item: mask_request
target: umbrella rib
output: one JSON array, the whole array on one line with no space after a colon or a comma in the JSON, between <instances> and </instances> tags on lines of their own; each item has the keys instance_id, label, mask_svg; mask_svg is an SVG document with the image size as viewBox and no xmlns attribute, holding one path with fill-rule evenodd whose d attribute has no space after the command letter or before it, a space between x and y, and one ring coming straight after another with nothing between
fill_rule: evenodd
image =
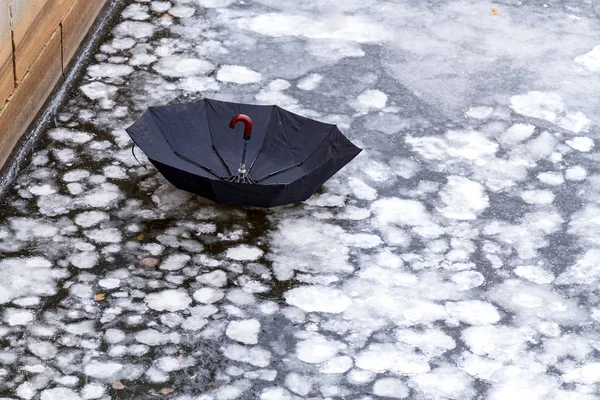
<instances>
[{"instance_id":1,"label":"umbrella rib","mask_svg":"<svg viewBox=\"0 0 600 400\"><path fill-rule=\"evenodd\" d=\"M228 165L222 156L219 151L213 143L212 146L213 150L215 151L219 158L225 166L227 169L230 175L233 175L233 173ZM211 135L211 142L212 140L212 133Z\"/></svg>"},{"instance_id":2,"label":"umbrella rib","mask_svg":"<svg viewBox=\"0 0 600 400\"><path fill-rule=\"evenodd\" d=\"M181 154L176 151L173 152L179 157L211 173L221 179L226 179L215 171L205 166L200 164L189 158Z\"/></svg>"},{"instance_id":3,"label":"umbrella rib","mask_svg":"<svg viewBox=\"0 0 600 400\"><path fill-rule=\"evenodd\" d=\"M214 143L214 139L211 128L210 127L210 120L209 113L205 111L206 118L208 123L208 129L211 140L211 146L227 169L231 177L232 176L234 175L231 169L219 151L216 147ZM210 103L209 99L205 99L206 104L207 104L216 112L213 105ZM223 179L225 178L220 178Z\"/></svg>"},{"instance_id":4,"label":"umbrella rib","mask_svg":"<svg viewBox=\"0 0 600 400\"><path fill-rule=\"evenodd\" d=\"M296 167L304 163L307 160L305 160L292 165L287 167L268 174L255 180L257 183L262 181L272 176L286 171Z\"/></svg>"}]
</instances>

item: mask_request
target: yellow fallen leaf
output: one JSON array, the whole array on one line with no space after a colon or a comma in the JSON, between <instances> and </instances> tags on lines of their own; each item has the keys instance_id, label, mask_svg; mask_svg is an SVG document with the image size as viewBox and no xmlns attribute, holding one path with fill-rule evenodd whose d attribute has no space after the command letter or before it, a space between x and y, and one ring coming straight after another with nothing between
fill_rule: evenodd
<instances>
[{"instance_id":1,"label":"yellow fallen leaf","mask_svg":"<svg viewBox=\"0 0 600 400\"><path fill-rule=\"evenodd\" d=\"M121 390L125 388L125 386L121 381L117 381L112 384L112 388L116 390Z\"/></svg>"},{"instance_id":2,"label":"yellow fallen leaf","mask_svg":"<svg viewBox=\"0 0 600 400\"><path fill-rule=\"evenodd\" d=\"M497 15L499 12L498 8L495 7L490 10L492 14Z\"/></svg>"},{"instance_id":3,"label":"yellow fallen leaf","mask_svg":"<svg viewBox=\"0 0 600 400\"><path fill-rule=\"evenodd\" d=\"M137 236L137 240L142 241L144 238L144 234L141 234Z\"/></svg>"},{"instance_id":4,"label":"yellow fallen leaf","mask_svg":"<svg viewBox=\"0 0 600 400\"><path fill-rule=\"evenodd\" d=\"M94 298L95 301L101 301L105 299L106 295L105 293L99 293L95 295Z\"/></svg>"}]
</instances>

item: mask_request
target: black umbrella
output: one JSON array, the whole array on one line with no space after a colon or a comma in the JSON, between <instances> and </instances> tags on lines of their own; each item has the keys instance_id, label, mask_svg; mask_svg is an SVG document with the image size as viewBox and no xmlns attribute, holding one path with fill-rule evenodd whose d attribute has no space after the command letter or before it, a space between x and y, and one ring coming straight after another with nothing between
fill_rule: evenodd
<instances>
[{"instance_id":1,"label":"black umbrella","mask_svg":"<svg viewBox=\"0 0 600 400\"><path fill-rule=\"evenodd\" d=\"M360 153L361 149L352 144L335 125L322 123L287 111L277 106L248 105L205 99L200 101L169 106L151 107L132 125L126 130L133 140L145 153L154 166L177 188L208 198L220 204L269 207L302 201L308 198L333 175ZM243 122L243 138L232 131L238 122Z\"/></svg>"}]
</instances>

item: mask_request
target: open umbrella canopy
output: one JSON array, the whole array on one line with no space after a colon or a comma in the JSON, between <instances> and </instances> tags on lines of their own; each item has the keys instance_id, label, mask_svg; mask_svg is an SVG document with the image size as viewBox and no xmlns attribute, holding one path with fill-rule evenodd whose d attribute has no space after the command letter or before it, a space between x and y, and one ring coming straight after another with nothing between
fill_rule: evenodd
<instances>
[{"instance_id":1,"label":"open umbrella canopy","mask_svg":"<svg viewBox=\"0 0 600 400\"><path fill-rule=\"evenodd\" d=\"M149 108L137 121L126 130L133 140L144 152L155 167L177 188L205 197L221 204L269 207L298 202L308 198L333 175L360 153L361 149L350 142L335 125L320 122L294 114L277 106L251 105L205 99L195 102Z\"/></svg>"}]
</instances>

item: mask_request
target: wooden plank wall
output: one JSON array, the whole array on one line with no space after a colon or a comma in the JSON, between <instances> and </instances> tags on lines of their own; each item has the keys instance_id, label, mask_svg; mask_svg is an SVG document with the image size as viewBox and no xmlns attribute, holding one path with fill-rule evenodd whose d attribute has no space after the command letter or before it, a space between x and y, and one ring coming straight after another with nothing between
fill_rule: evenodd
<instances>
[{"instance_id":1,"label":"wooden plank wall","mask_svg":"<svg viewBox=\"0 0 600 400\"><path fill-rule=\"evenodd\" d=\"M0 168L2 167L55 86L95 19L107 0L0 0Z\"/></svg>"}]
</instances>

